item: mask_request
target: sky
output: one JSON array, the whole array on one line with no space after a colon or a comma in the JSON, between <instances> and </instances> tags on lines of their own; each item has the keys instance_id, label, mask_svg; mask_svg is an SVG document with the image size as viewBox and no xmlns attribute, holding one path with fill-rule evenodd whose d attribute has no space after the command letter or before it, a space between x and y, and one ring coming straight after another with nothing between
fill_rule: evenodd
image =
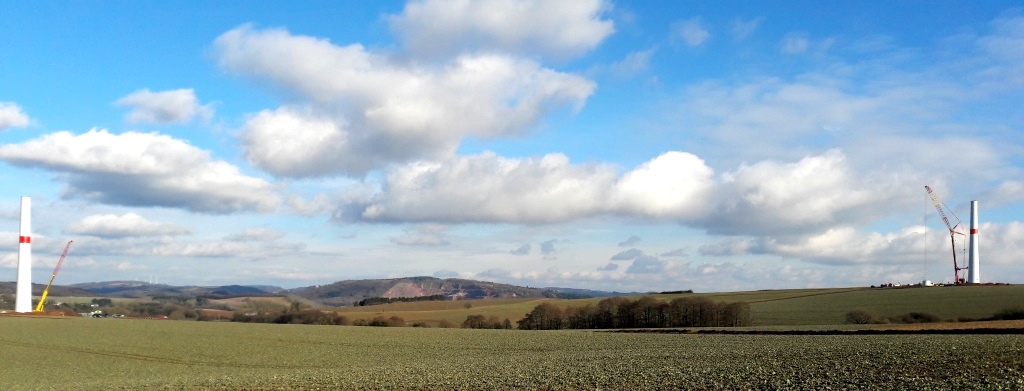
<instances>
[{"instance_id":1,"label":"sky","mask_svg":"<svg viewBox=\"0 0 1024 391\"><path fill-rule=\"evenodd\" d=\"M67 241L74 241L56 283L133 280L179 285L261 284L293 288L356 279L416 276L457 277L536 287L562 287L639 292L690 289L701 292L953 281L950 235L923 187L932 187L959 232L967 232L970 200L980 202L981 280L1024 284L1024 10L1017 1L575 1L428 1L8 2L0 18L0 281L16 280L20 196L33 197L33 282L46 283Z\"/></svg>"}]
</instances>

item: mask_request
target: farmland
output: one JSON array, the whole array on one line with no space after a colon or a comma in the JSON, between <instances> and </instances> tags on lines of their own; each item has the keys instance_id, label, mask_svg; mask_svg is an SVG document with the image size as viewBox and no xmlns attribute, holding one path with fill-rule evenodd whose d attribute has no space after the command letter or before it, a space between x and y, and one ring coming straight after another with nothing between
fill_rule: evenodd
<instances>
[{"instance_id":1,"label":"farmland","mask_svg":"<svg viewBox=\"0 0 1024 391\"><path fill-rule=\"evenodd\" d=\"M955 320L959 318L982 318L1007 308L1024 306L1024 285L974 286L891 289L855 288L801 289L741 292L651 295L665 301L680 297L705 297L715 301L736 302L749 302L754 326L834 325L843 323L846 312L858 309L874 312L882 316L896 316L913 312L926 312L945 320ZM572 300L542 299L505 299L489 300L398 303L364 307L345 307L332 309L352 319L368 319L378 316L399 316L408 322L423 321L435 327L442 319L460 324L468 315L477 314L511 319L514 323L540 303L548 302L563 308L597 304L601 298Z\"/></svg>"},{"instance_id":2,"label":"farmland","mask_svg":"<svg viewBox=\"0 0 1024 391\"><path fill-rule=\"evenodd\" d=\"M409 389L732 389L763 388L822 389L826 387L852 389L906 388L953 389L1019 389L1024 386L1024 337L1017 335L931 335L819 336L626 334L586 331L525 331L242 324L238 323L23 317L0 317L0 358L5 364L1 382L5 389L316 389L404 390Z\"/></svg>"}]
</instances>

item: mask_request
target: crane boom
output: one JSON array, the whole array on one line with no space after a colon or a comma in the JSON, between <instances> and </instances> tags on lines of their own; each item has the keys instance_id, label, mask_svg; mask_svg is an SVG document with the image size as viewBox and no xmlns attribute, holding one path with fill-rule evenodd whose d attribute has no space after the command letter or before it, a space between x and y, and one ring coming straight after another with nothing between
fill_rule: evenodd
<instances>
[{"instance_id":1,"label":"crane boom","mask_svg":"<svg viewBox=\"0 0 1024 391\"><path fill-rule=\"evenodd\" d=\"M935 207L947 227L951 232L955 232L955 227L951 225L943 209L942 204L937 197L930 187L926 185L925 188Z\"/></svg>"},{"instance_id":2,"label":"crane boom","mask_svg":"<svg viewBox=\"0 0 1024 391\"><path fill-rule=\"evenodd\" d=\"M936 209L949 230L951 242L954 268L954 284L961 284L962 279L960 275L962 270L968 269L966 268L959 268L956 256L956 246L955 235L959 235L963 236L964 234L956 230L956 229L961 223L954 213L953 217L957 219L957 223L955 225L951 225L944 211L944 205L939 200L937 196L927 184L925 188Z\"/></svg>"},{"instance_id":3,"label":"crane boom","mask_svg":"<svg viewBox=\"0 0 1024 391\"><path fill-rule=\"evenodd\" d=\"M73 241L69 241L64 249L60 258L55 268L47 285L42 294L39 302L34 312L42 312L45 301L48 295L48 290L49 290L65 259L71 245Z\"/></svg>"}]
</instances>

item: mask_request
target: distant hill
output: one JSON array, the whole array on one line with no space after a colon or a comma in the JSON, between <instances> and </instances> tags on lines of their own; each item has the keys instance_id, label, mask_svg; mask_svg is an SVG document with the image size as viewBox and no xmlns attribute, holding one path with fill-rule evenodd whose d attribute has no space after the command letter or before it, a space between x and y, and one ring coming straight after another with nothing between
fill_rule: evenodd
<instances>
[{"instance_id":1,"label":"distant hill","mask_svg":"<svg viewBox=\"0 0 1024 391\"><path fill-rule=\"evenodd\" d=\"M97 296L96 293L76 287L53 285L50 289L49 295L54 297L58 296L62 297L79 296ZM0 294L15 294L16 290L16 282L0 282ZM46 286L43 284L32 284L32 294L37 296L41 295Z\"/></svg>"},{"instance_id":2,"label":"distant hill","mask_svg":"<svg viewBox=\"0 0 1024 391\"><path fill-rule=\"evenodd\" d=\"M601 291L597 290L582 289L570 288L548 287L542 289L558 292L560 297L567 298L571 296L582 297L603 297L626 296L638 295L642 293L634 292Z\"/></svg>"},{"instance_id":3,"label":"distant hill","mask_svg":"<svg viewBox=\"0 0 1024 391\"><path fill-rule=\"evenodd\" d=\"M349 306L368 298L409 298L425 296L442 295L451 300L501 298L561 298L572 299L590 297L604 297L636 294L569 288L536 288L464 279L444 279L423 276L388 279L345 280L323 285L305 287L286 290L277 286L255 285L192 286L176 286L138 281L113 281L82 283L65 286L55 286L51 288L50 296L91 296L121 298L136 298L160 296L180 296L189 297L204 296L226 298L230 297L275 295L294 296L319 304L329 306ZM0 293L14 293L16 284L12 282L0 283ZM40 295L44 286L33 284L33 295Z\"/></svg>"},{"instance_id":4,"label":"distant hill","mask_svg":"<svg viewBox=\"0 0 1024 391\"><path fill-rule=\"evenodd\" d=\"M354 303L367 298L377 297L392 298L443 295L450 299L520 298L560 297L559 291L553 289L524 287L490 282L461 279L443 279L422 276L390 279L358 280L339 281L331 284L292 289L288 293L330 306L350 306Z\"/></svg>"},{"instance_id":5,"label":"distant hill","mask_svg":"<svg viewBox=\"0 0 1024 391\"><path fill-rule=\"evenodd\" d=\"M216 286L174 286L162 284L154 284L138 281L109 281L107 282L98 282L75 284L72 287L107 296L132 298L154 296L230 296L275 294L284 290L283 288L268 286L246 286L238 285Z\"/></svg>"}]
</instances>

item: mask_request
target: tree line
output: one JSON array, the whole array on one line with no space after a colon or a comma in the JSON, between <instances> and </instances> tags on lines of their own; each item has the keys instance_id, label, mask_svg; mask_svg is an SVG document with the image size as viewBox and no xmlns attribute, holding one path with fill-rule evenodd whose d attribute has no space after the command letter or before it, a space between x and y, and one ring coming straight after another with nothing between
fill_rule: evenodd
<instances>
[{"instance_id":1,"label":"tree line","mask_svg":"<svg viewBox=\"0 0 1024 391\"><path fill-rule=\"evenodd\" d=\"M590 304L580 307L571 307L563 309L550 303L543 303L537 306L521 320L517 322L519 330L593 329L688 327L727 327L750 326L751 320L749 304L744 302L724 303L717 303L703 297L689 297L677 298L667 302L650 297L645 297L635 300L622 297L613 297L602 300L595 305Z\"/></svg>"},{"instance_id":2,"label":"tree line","mask_svg":"<svg viewBox=\"0 0 1024 391\"><path fill-rule=\"evenodd\" d=\"M438 301L442 301L446 300L446 296L438 294L438 295L421 296L413 297L399 297L395 298L373 297L366 298L355 303L355 306L367 306L385 304L400 302Z\"/></svg>"}]
</instances>

